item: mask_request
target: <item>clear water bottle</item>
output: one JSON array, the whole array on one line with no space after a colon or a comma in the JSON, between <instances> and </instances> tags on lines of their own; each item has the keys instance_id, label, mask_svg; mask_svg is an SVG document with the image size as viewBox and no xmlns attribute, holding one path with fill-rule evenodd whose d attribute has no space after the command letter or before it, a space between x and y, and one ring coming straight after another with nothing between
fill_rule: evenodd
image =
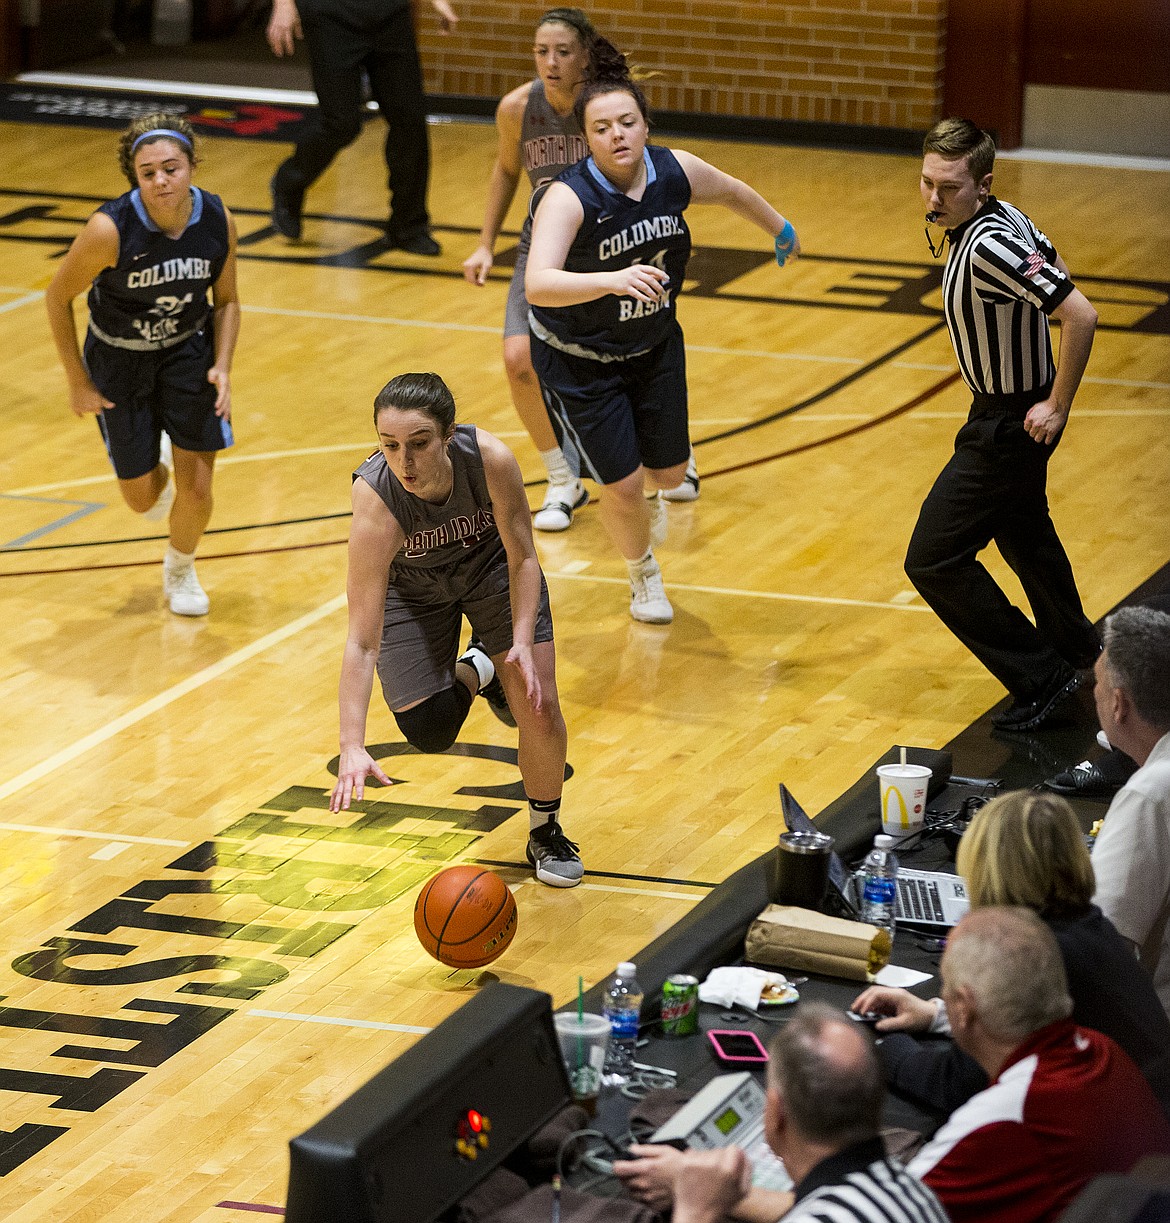
<instances>
[{"instance_id":1,"label":"clear water bottle","mask_svg":"<svg viewBox=\"0 0 1170 1223\"><path fill-rule=\"evenodd\" d=\"M874 845L861 867L861 921L886 930L892 938L895 926L896 888L898 861L893 849L895 838L885 834L875 836Z\"/></svg>"},{"instance_id":2,"label":"clear water bottle","mask_svg":"<svg viewBox=\"0 0 1170 1223\"><path fill-rule=\"evenodd\" d=\"M636 978L636 965L631 962L623 962L618 965L615 973L607 983L603 1003L603 1013L610 1022L611 1030L604 1070L605 1077L611 1082L625 1080L632 1076L643 995L642 989Z\"/></svg>"}]
</instances>

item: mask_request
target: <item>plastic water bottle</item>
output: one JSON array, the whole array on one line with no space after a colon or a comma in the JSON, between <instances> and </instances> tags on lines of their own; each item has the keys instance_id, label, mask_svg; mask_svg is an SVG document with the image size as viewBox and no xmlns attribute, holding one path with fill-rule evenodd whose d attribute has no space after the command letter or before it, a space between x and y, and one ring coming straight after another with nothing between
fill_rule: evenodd
<instances>
[{"instance_id":1,"label":"plastic water bottle","mask_svg":"<svg viewBox=\"0 0 1170 1223\"><path fill-rule=\"evenodd\" d=\"M642 989L636 978L636 965L631 962L621 962L607 984L603 1001L603 1013L610 1022L611 1030L604 1070L605 1077L611 1081L622 1081L632 1076L643 995Z\"/></svg>"},{"instance_id":2,"label":"plastic water bottle","mask_svg":"<svg viewBox=\"0 0 1170 1223\"><path fill-rule=\"evenodd\" d=\"M884 833L875 836L874 845L861 867L861 921L887 930L892 938L895 926L896 888L898 861L893 849L895 838Z\"/></svg>"}]
</instances>

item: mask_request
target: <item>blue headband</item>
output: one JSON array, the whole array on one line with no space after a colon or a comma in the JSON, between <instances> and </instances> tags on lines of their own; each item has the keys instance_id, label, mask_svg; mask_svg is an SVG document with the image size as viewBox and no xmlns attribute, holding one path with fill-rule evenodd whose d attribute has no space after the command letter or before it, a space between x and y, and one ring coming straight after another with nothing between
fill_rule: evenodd
<instances>
[{"instance_id":1,"label":"blue headband","mask_svg":"<svg viewBox=\"0 0 1170 1223\"><path fill-rule=\"evenodd\" d=\"M131 156L135 154L139 146L145 141L156 138L163 137L173 138L185 145L189 153L193 151L193 145L191 139L182 133L174 129L159 128L148 131L138 137L133 143L130 150Z\"/></svg>"}]
</instances>

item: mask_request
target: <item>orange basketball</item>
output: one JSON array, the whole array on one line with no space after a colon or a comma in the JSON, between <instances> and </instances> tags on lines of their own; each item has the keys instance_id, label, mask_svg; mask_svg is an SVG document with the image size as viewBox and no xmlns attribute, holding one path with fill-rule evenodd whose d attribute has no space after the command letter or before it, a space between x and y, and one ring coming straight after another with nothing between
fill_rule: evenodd
<instances>
[{"instance_id":1,"label":"orange basketball","mask_svg":"<svg viewBox=\"0 0 1170 1223\"><path fill-rule=\"evenodd\" d=\"M513 895L499 876L486 868L465 864L446 868L427 881L417 899L414 912L414 923L417 936L424 949L435 959L452 968L477 968L492 962L509 946L517 929L517 908Z\"/></svg>"}]
</instances>

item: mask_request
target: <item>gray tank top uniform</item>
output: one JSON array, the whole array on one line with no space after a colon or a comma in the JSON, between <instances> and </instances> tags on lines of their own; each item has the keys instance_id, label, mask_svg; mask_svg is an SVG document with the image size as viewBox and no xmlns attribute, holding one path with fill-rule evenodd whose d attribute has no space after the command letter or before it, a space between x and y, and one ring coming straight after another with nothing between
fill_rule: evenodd
<instances>
[{"instance_id":1,"label":"gray tank top uniform","mask_svg":"<svg viewBox=\"0 0 1170 1223\"><path fill-rule=\"evenodd\" d=\"M520 150L523 166L529 177L532 196L517 248L513 276L510 284L505 316L505 336L529 334L528 305L524 295L524 278L531 236L532 216L541 189L570 167L588 155L588 147L574 113L561 117L548 101L542 81L538 78L532 82L521 125Z\"/></svg>"},{"instance_id":2,"label":"gray tank top uniform","mask_svg":"<svg viewBox=\"0 0 1170 1223\"><path fill-rule=\"evenodd\" d=\"M378 672L388 705L393 710L451 687L462 618L465 614L486 652L493 656L510 648L513 640L507 555L494 518L475 426L459 424L447 449L453 466L453 491L442 505L431 503L405 490L379 450L359 466L353 478L362 478L386 504L406 536L389 573ZM534 635L535 643L552 640L552 621L547 589L542 574L540 603Z\"/></svg>"}]
</instances>

